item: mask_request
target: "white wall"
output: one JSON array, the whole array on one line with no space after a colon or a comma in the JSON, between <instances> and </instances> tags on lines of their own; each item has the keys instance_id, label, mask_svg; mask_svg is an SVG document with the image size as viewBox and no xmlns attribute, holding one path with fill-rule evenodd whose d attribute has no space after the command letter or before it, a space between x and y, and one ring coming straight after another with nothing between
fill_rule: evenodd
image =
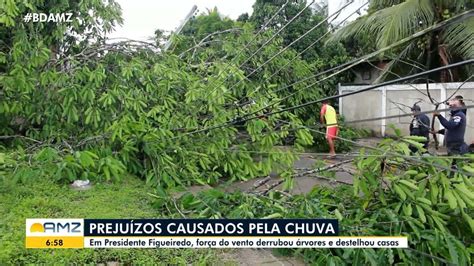
<instances>
[{"instance_id":1,"label":"white wall","mask_svg":"<svg viewBox=\"0 0 474 266\"><path fill-rule=\"evenodd\" d=\"M426 84L401 85L393 85L377 88L373 90L345 97L339 98L339 113L344 116L346 121L349 121L410 113L410 108L415 102L420 101L419 105L423 111L427 111L434 110L435 106L430 102L429 97L426 96L427 92ZM456 94L464 97L466 105L474 105L474 82L468 82L466 83L444 83L430 84L429 89L431 96L437 101L443 101L461 87ZM373 131L376 135L383 136L387 134L393 134L392 130L387 125L392 124L401 129L403 134L408 134L411 117L398 118L356 123L350 125L357 128L364 128ZM467 116L467 124L465 140L468 144L474 141L474 109L468 109ZM369 86L339 86L339 94L359 90ZM442 128L438 120L434 127L437 129ZM448 106L441 104L438 109L444 109ZM447 118L448 112L442 114ZM432 119L432 114L427 115Z\"/></svg>"}]
</instances>

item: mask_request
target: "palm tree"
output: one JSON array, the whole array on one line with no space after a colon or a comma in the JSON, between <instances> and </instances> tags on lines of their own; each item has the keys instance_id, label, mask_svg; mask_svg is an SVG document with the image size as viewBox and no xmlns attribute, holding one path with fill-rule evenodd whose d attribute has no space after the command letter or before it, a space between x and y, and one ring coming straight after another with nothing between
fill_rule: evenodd
<instances>
[{"instance_id":1,"label":"palm tree","mask_svg":"<svg viewBox=\"0 0 474 266\"><path fill-rule=\"evenodd\" d=\"M458 14L474 8L474 0L371 0L368 13L340 29L333 35L329 41L337 41L353 39L368 39L373 40L373 45L376 49L380 49L439 22ZM400 67L408 61L420 69L430 69L464 59L474 59L474 17L469 17L461 22L452 24L437 31L433 31L421 38L409 43L388 54L383 54L385 58L393 59L378 82L390 71L405 73L408 67ZM445 72L430 78L444 82L457 80L463 75L458 71L445 71ZM391 69L398 65L398 70ZM416 69L412 68L410 72Z\"/></svg>"}]
</instances>

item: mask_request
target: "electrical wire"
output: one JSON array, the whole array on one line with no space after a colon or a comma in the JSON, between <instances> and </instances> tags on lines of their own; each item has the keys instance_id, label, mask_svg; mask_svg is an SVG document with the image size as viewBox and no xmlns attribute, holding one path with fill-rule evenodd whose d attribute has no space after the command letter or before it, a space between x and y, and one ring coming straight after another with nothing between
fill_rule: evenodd
<instances>
[{"instance_id":1,"label":"electrical wire","mask_svg":"<svg viewBox=\"0 0 474 266\"><path fill-rule=\"evenodd\" d=\"M264 32L267 26L277 17L280 12L284 10L285 7L289 4L289 0L285 0L287 1L277 10L273 16L269 19L261 26L259 31L255 34L255 37L259 35L263 32ZM239 49L239 50L237 54L234 58L234 59L237 58L255 42L257 41L257 38L252 38L243 48ZM219 73L216 78L218 78L224 73L228 70L231 64L229 64L227 64L223 70L219 72ZM231 63L232 63L233 60L231 60Z\"/></svg>"},{"instance_id":2,"label":"electrical wire","mask_svg":"<svg viewBox=\"0 0 474 266\"><path fill-rule=\"evenodd\" d=\"M345 63L323 71L319 73L297 81L276 90L276 92L283 90L298 84L312 79L334 71L339 69L344 68L343 70L312 84L306 87L310 87L329 78L341 73L349 69L358 64L362 63L378 54L382 53L406 42L417 38L431 31L437 30L460 20L464 20L474 15L474 11L471 10L457 15L449 19L431 26L412 35L388 46L379 50L367 55L357 58ZM278 103L300 92L298 91L276 102ZM266 108L270 106L265 106L262 110Z\"/></svg>"},{"instance_id":3,"label":"electrical wire","mask_svg":"<svg viewBox=\"0 0 474 266\"><path fill-rule=\"evenodd\" d=\"M327 101L361 93L367 91L377 88L393 84L412 79L418 77L423 76L443 70L457 67L469 64L474 63L474 59L469 59L471 60L467 60L445 66L440 67L422 72L401 78L396 79L373 85L367 87L359 90L345 93L331 96L312 101L275 111L263 114L266 116L272 115L297 109L325 101ZM239 123L245 122L257 118L261 116L252 116L254 117L249 117L238 120ZM250 115L256 114L258 112L256 111L249 114ZM262 109L257 110L262 112Z\"/></svg>"},{"instance_id":4,"label":"electrical wire","mask_svg":"<svg viewBox=\"0 0 474 266\"><path fill-rule=\"evenodd\" d=\"M359 90L336 95L331 96L308 102L276 111L265 113L264 116L268 117L269 116L289 111L301 108L321 102L353 95L367 91L377 88L397 83L403 81L408 80L440 71L473 63L474 59L469 59L471 60L467 60L440 67L422 72L401 78L373 85ZM181 137L209 131L225 127L238 123L243 123L255 119L259 118L263 115L259 115L243 118L230 120L213 126L206 127L181 134L170 139L180 138ZM253 112L247 115L252 115L257 113Z\"/></svg>"},{"instance_id":5,"label":"electrical wire","mask_svg":"<svg viewBox=\"0 0 474 266\"><path fill-rule=\"evenodd\" d=\"M300 52L294 57L284 65L277 70L270 76L266 78L265 79L265 80L269 80L279 73L287 66L302 55L311 48L318 43L327 35L332 31L327 31L326 33L321 36L308 46L302 51ZM354 14L356 13L362 8L370 2L367 2L362 5L355 11L338 23L335 27L339 27L341 25L349 18ZM333 15L337 13L342 11L342 8L340 11L336 11ZM246 103L238 105L241 106L249 103L248 102ZM280 89L279 89L274 92L276 92L280 91Z\"/></svg>"},{"instance_id":6,"label":"electrical wire","mask_svg":"<svg viewBox=\"0 0 474 266\"><path fill-rule=\"evenodd\" d=\"M204 132L204 131L216 129L224 126L228 124L222 124L217 126L205 128L197 131L193 131L177 136L173 137L168 140L174 140L172 139L180 138L184 136L192 134L196 134L198 132ZM377 84L361 90L345 94L337 95L331 97L327 97L326 99L331 98L336 98L343 97L354 94L369 90L379 86L383 86L387 84L382 83L381 84ZM442 67L441 68L441 69L448 68L469 63L471 61L472 63L472 60L468 61L461 62L454 64ZM409 79L413 77L411 76L414 76L423 75L427 73L420 73L407 77L401 78L404 79ZM382 117L377 117L379 118L375 118L365 119L365 121L370 120L374 120L385 119ZM440 68L437 69L429 70L424 72L435 72L440 70ZM350 123L360 122L362 121L347 121ZM407 115L399 115L395 116L391 116L394 117L398 117L405 116ZM389 81L385 83L399 82L395 80L396 81ZM323 100L325 99L321 99L317 101L316 102L324 101ZM273 113L270 113L265 116L268 116L272 114ZM298 108L300 107L296 106L292 108ZM308 106L308 103L304 104ZM470 109L473 106L469 106ZM427 111L430 112L434 112L432 111ZM247 119L247 121L250 120L250 119Z\"/></svg>"},{"instance_id":7,"label":"electrical wire","mask_svg":"<svg viewBox=\"0 0 474 266\"><path fill-rule=\"evenodd\" d=\"M406 84L411 87L418 92L423 95L428 97L428 94L422 91L412 84ZM372 62L368 61L367 62L367 63L378 70L383 71L385 70L373 64ZM402 76L390 70L386 72L394 75L399 78Z\"/></svg>"},{"instance_id":8,"label":"electrical wire","mask_svg":"<svg viewBox=\"0 0 474 266\"><path fill-rule=\"evenodd\" d=\"M345 93L328 97L298 105L274 112L272 113L278 113L292 110L300 108L327 100L331 100L334 99L348 96L356 94L370 90L376 88L393 84L403 81L409 80L413 78L426 75L440 71L469 64L474 63L474 59L469 59L471 60L467 60L441 67L419 73L401 78L374 85L368 87L360 90Z\"/></svg>"},{"instance_id":9,"label":"electrical wire","mask_svg":"<svg viewBox=\"0 0 474 266\"><path fill-rule=\"evenodd\" d=\"M275 38L288 26L307 9L315 2L315 0L311 0L313 1L308 5L307 5L289 21L283 26L262 45L249 57L242 63L240 64L238 68L241 68L248 62ZM212 89L207 93L205 97L207 97L213 93L213 92L227 81L229 77L227 77L217 86Z\"/></svg>"},{"instance_id":10,"label":"electrical wire","mask_svg":"<svg viewBox=\"0 0 474 266\"><path fill-rule=\"evenodd\" d=\"M393 115L378 117L369 118L356 120L346 121L344 121L344 124L367 122L380 120L387 119L391 119L405 117L413 116L413 114L411 113L407 113L405 114ZM474 108L474 105L468 105L470 106L466 106L454 108L448 108L436 110L424 111L417 112L417 114L428 114L440 112L450 111L454 111ZM324 124L324 126L330 126L337 125L337 123L333 124Z\"/></svg>"},{"instance_id":11,"label":"electrical wire","mask_svg":"<svg viewBox=\"0 0 474 266\"><path fill-rule=\"evenodd\" d=\"M376 55L399 45L403 43L423 35L429 32L443 27L461 19L465 19L473 15L474 15L474 11L467 11L442 22L438 23L399 41L391 45L374 52L364 57L356 59L326 71L325 72L340 68L343 66L348 65L349 66L331 75L332 76L351 68L351 65L356 65ZM442 70L473 63L473 59L457 63L444 66L438 68L415 74L402 78L393 80L375 85L365 89L354 92L328 97L315 101L312 101L302 104L266 114L266 116L300 108L326 100L334 99L360 93L375 88L419 77ZM180 137L204 132L220 128L234 124L238 122L244 122L261 117L260 116L248 117L257 114L265 109L278 103L294 95L294 93L258 110L245 115L239 119L234 119L224 122L223 123L194 130L172 138L172 139ZM176 130L182 130L181 128ZM308 78L302 79L307 80ZM350 63L355 61L355 63ZM302 82L301 80L297 82Z\"/></svg>"},{"instance_id":12,"label":"electrical wire","mask_svg":"<svg viewBox=\"0 0 474 266\"><path fill-rule=\"evenodd\" d=\"M232 152L237 152L255 154L285 154L286 150L278 151L266 151L248 150L244 150L228 148L218 149L220 150ZM376 154L362 154L355 152L350 153L338 154L337 153L336 158L355 157L373 157L377 158L382 157L386 157L386 155ZM323 157L333 157L329 153L315 152L303 152L291 151L291 154L300 155L305 155ZM474 160L474 155L473 157L465 156L446 156L438 157L440 156L427 155L422 157L425 158L459 159ZM415 158L420 158L420 155L406 155L406 157ZM305 129L304 127L299 129ZM376 148L371 146L369 147Z\"/></svg>"},{"instance_id":13,"label":"electrical wire","mask_svg":"<svg viewBox=\"0 0 474 266\"><path fill-rule=\"evenodd\" d=\"M333 16L339 13L348 6L353 3L353 0L347 3L341 8L331 15L327 17L323 20L321 21L296 39L295 40L268 59L262 64L260 65L250 73L246 75L244 79L242 79L232 86L229 90L231 90L241 83L243 80L247 79L262 68L273 60L278 56L287 50L293 45L305 37L310 33L319 27Z\"/></svg>"},{"instance_id":14,"label":"electrical wire","mask_svg":"<svg viewBox=\"0 0 474 266\"><path fill-rule=\"evenodd\" d=\"M473 74L470 76L457 88L446 100L445 100L441 102L446 102L450 100L466 83L474 77L474 74Z\"/></svg>"},{"instance_id":15,"label":"electrical wire","mask_svg":"<svg viewBox=\"0 0 474 266\"><path fill-rule=\"evenodd\" d=\"M474 9L455 16L447 20L438 23L427 28L388 46L378 50L369 54L353 60L339 66L323 72L326 73L335 69L343 68L309 85L304 88L290 94L280 99L275 102L264 107L250 114L255 114L283 101L290 98L304 90L335 76L361 63L365 62L369 59L375 56L398 46L404 43L417 38L427 33L441 28L451 24L456 21L466 19L474 15ZM312 76L299 81L297 83L313 78L314 76ZM321 75L323 73L320 73L315 76ZM419 75L415 77L419 77Z\"/></svg>"},{"instance_id":16,"label":"electrical wire","mask_svg":"<svg viewBox=\"0 0 474 266\"><path fill-rule=\"evenodd\" d=\"M354 141L337 136L335 138L346 142L351 143L357 146L385 153L385 154L396 157L400 157L410 161L412 161L436 167L436 168L445 170L456 173L461 173L468 176L474 176L474 174L458 169L454 169L433 163L434 162L427 162L420 159L415 158L405 155L395 153L378 148L361 144ZM304 126L304 128L308 130L322 135L326 135L326 133L313 128L308 126ZM292 125L292 123L287 121L281 120L279 121L284 122L285 122L290 125ZM438 158L440 157L435 157Z\"/></svg>"},{"instance_id":17,"label":"electrical wire","mask_svg":"<svg viewBox=\"0 0 474 266\"><path fill-rule=\"evenodd\" d=\"M268 76L267 80L270 80L287 66L302 55L311 48L318 43L327 35L332 31L327 31L326 33L321 36L299 53L292 59L285 64L276 71L269 77ZM358 8L356 10L341 21L335 26L336 28L343 24L343 23L353 15L356 13L366 5L370 2L366 2Z\"/></svg>"}]
</instances>

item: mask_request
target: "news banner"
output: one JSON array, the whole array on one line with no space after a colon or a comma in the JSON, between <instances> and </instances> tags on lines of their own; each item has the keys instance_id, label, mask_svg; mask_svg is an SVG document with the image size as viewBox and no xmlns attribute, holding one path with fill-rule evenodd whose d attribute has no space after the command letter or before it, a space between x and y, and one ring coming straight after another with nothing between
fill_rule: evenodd
<instances>
[{"instance_id":1,"label":"news banner","mask_svg":"<svg viewBox=\"0 0 474 266\"><path fill-rule=\"evenodd\" d=\"M408 248L407 236L339 236L339 225L337 219L26 219L26 248Z\"/></svg>"}]
</instances>

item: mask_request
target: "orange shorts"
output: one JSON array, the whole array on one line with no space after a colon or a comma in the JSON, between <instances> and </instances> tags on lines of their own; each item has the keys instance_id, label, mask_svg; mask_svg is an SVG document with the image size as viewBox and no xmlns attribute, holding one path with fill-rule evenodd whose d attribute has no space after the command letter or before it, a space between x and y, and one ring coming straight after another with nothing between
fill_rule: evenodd
<instances>
[{"instance_id":1,"label":"orange shorts","mask_svg":"<svg viewBox=\"0 0 474 266\"><path fill-rule=\"evenodd\" d=\"M327 127L326 134L326 138L329 139L335 139L337 135L338 131L338 127L336 126L332 127Z\"/></svg>"}]
</instances>

